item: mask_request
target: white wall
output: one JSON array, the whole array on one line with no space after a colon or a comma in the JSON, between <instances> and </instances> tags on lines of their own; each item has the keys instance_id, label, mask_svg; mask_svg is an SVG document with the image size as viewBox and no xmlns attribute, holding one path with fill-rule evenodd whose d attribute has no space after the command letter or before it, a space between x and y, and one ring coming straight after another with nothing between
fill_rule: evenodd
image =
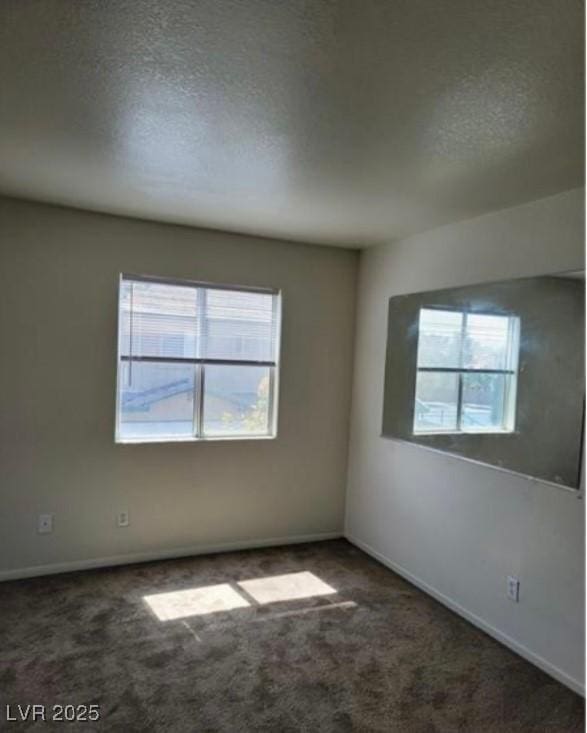
<instances>
[{"instance_id":1,"label":"white wall","mask_svg":"<svg viewBox=\"0 0 587 733\"><path fill-rule=\"evenodd\" d=\"M358 544L574 688L583 689L584 613L584 505L575 493L380 437L382 412L388 300L391 295L527 275L583 269L583 190L574 190L556 196L445 227L398 242L361 252L345 534ZM520 604L505 599L505 578L512 573L521 579Z\"/></svg>"},{"instance_id":2,"label":"white wall","mask_svg":"<svg viewBox=\"0 0 587 733\"><path fill-rule=\"evenodd\" d=\"M151 223L0 198L0 344L0 382L2 389L0 408L0 579L45 571L218 548L339 535L343 530L357 258L356 252ZM226 283L275 287L283 290L283 315L279 431L276 440L114 445L114 425L118 278L121 271ZM55 529L52 535L36 535L36 517L41 512L55 513ZM115 527L116 512L128 508L132 525L125 530Z\"/></svg>"}]
</instances>

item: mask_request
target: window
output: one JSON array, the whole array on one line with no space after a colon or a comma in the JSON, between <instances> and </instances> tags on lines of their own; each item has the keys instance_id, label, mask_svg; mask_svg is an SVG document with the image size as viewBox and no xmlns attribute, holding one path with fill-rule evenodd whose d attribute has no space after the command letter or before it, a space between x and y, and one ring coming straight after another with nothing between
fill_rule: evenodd
<instances>
[{"instance_id":1,"label":"window","mask_svg":"<svg viewBox=\"0 0 587 733\"><path fill-rule=\"evenodd\" d=\"M416 389L413 430L415 434L438 433L487 433L510 432L514 431L519 339L519 320L518 316L487 314L455 310L424 308L420 310L419 322Z\"/></svg>"},{"instance_id":2,"label":"window","mask_svg":"<svg viewBox=\"0 0 587 733\"><path fill-rule=\"evenodd\" d=\"M170 282L122 275L120 284L119 305L119 350L116 442L137 442L238 437L271 437L275 436L280 308L280 294L271 291L227 288L183 282Z\"/></svg>"}]
</instances>

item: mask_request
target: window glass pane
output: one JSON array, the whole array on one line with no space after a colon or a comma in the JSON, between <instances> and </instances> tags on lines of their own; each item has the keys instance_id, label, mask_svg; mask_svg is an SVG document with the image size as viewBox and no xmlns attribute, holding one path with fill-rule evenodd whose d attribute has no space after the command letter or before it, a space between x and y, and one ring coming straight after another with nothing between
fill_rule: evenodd
<instances>
[{"instance_id":1,"label":"window glass pane","mask_svg":"<svg viewBox=\"0 0 587 733\"><path fill-rule=\"evenodd\" d=\"M197 289L192 287L137 281L123 281L120 299L120 353L124 355L184 357L196 357L196 344L199 327L197 316Z\"/></svg>"},{"instance_id":2,"label":"window glass pane","mask_svg":"<svg viewBox=\"0 0 587 733\"><path fill-rule=\"evenodd\" d=\"M474 432L491 431L513 429L510 425L506 407L506 387L513 378L500 374L475 374L469 373L463 375L463 383L461 425L463 430Z\"/></svg>"},{"instance_id":3,"label":"window glass pane","mask_svg":"<svg viewBox=\"0 0 587 733\"><path fill-rule=\"evenodd\" d=\"M511 355L513 350L518 348L513 330L518 319L514 317L494 315L469 314L467 318L466 333L464 348L464 367L472 369L508 369L513 368Z\"/></svg>"},{"instance_id":4,"label":"window glass pane","mask_svg":"<svg viewBox=\"0 0 587 733\"><path fill-rule=\"evenodd\" d=\"M270 367L242 366L206 365L204 372L204 402L203 431L206 436L235 435L266 435L269 431L269 407Z\"/></svg>"},{"instance_id":5,"label":"window glass pane","mask_svg":"<svg viewBox=\"0 0 587 733\"><path fill-rule=\"evenodd\" d=\"M195 365L155 363L120 362L120 382L119 405L119 438L150 438L184 436L193 436L194 390Z\"/></svg>"},{"instance_id":6,"label":"window glass pane","mask_svg":"<svg viewBox=\"0 0 587 733\"><path fill-rule=\"evenodd\" d=\"M274 295L262 293L240 292L225 290L206 289L205 296L206 310L203 324L204 336L201 355L207 358L270 361L275 359L275 347L276 323L273 315Z\"/></svg>"},{"instance_id":7,"label":"window glass pane","mask_svg":"<svg viewBox=\"0 0 587 733\"><path fill-rule=\"evenodd\" d=\"M432 309L421 309L419 321L418 355L417 362L419 367L433 367L456 368L460 367L463 314L461 312Z\"/></svg>"},{"instance_id":8,"label":"window glass pane","mask_svg":"<svg viewBox=\"0 0 587 733\"><path fill-rule=\"evenodd\" d=\"M119 309L119 355L130 359L119 359L117 434L118 439L201 438L194 414L202 417L202 431L206 436L245 435L267 435L272 427L268 403L274 404L269 391L275 387L271 377L276 365L280 310L280 295L272 293L217 288L187 283L180 284L140 280L123 277L120 284ZM196 376L206 373L206 407L203 394L195 394ZM248 366L238 362L259 362L271 362L267 367ZM183 358L197 360L199 365L182 362ZM209 364L206 360L221 360L223 364Z\"/></svg>"},{"instance_id":9,"label":"window glass pane","mask_svg":"<svg viewBox=\"0 0 587 733\"><path fill-rule=\"evenodd\" d=\"M419 372L417 378L414 423L414 432L430 432L457 429L458 374L438 372Z\"/></svg>"}]
</instances>

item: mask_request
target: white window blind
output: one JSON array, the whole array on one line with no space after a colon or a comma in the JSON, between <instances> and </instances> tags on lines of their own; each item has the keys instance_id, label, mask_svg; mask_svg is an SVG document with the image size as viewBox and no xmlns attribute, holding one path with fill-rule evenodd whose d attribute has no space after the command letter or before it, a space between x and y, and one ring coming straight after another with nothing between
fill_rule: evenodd
<instances>
[{"instance_id":1,"label":"white window blind","mask_svg":"<svg viewBox=\"0 0 587 733\"><path fill-rule=\"evenodd\" d=\"M160 281L122 276L119 303L119 345L117 439L121 441L200 439L210 437L258 437L275 435L280 298L277 292Z\"/></svg>"}]
</instances>

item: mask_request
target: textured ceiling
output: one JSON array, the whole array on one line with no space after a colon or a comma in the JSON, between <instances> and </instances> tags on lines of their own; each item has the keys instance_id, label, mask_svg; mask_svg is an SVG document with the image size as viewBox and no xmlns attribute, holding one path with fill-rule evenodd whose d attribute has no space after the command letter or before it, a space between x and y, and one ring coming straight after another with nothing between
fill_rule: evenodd
<instances>
[{"instance_id":1,"label":"textured ceiling","mask_svg":"<svg viewBox=\"0 0 587 733\"><path fill-rule=\"evenodd\" d=\"M581 185L583 161L583 3L575 0L222 0L2 0L0 7L0 192L113 213L300 240L354 246L381 242Z\"/></svg>"}]
</instances>

